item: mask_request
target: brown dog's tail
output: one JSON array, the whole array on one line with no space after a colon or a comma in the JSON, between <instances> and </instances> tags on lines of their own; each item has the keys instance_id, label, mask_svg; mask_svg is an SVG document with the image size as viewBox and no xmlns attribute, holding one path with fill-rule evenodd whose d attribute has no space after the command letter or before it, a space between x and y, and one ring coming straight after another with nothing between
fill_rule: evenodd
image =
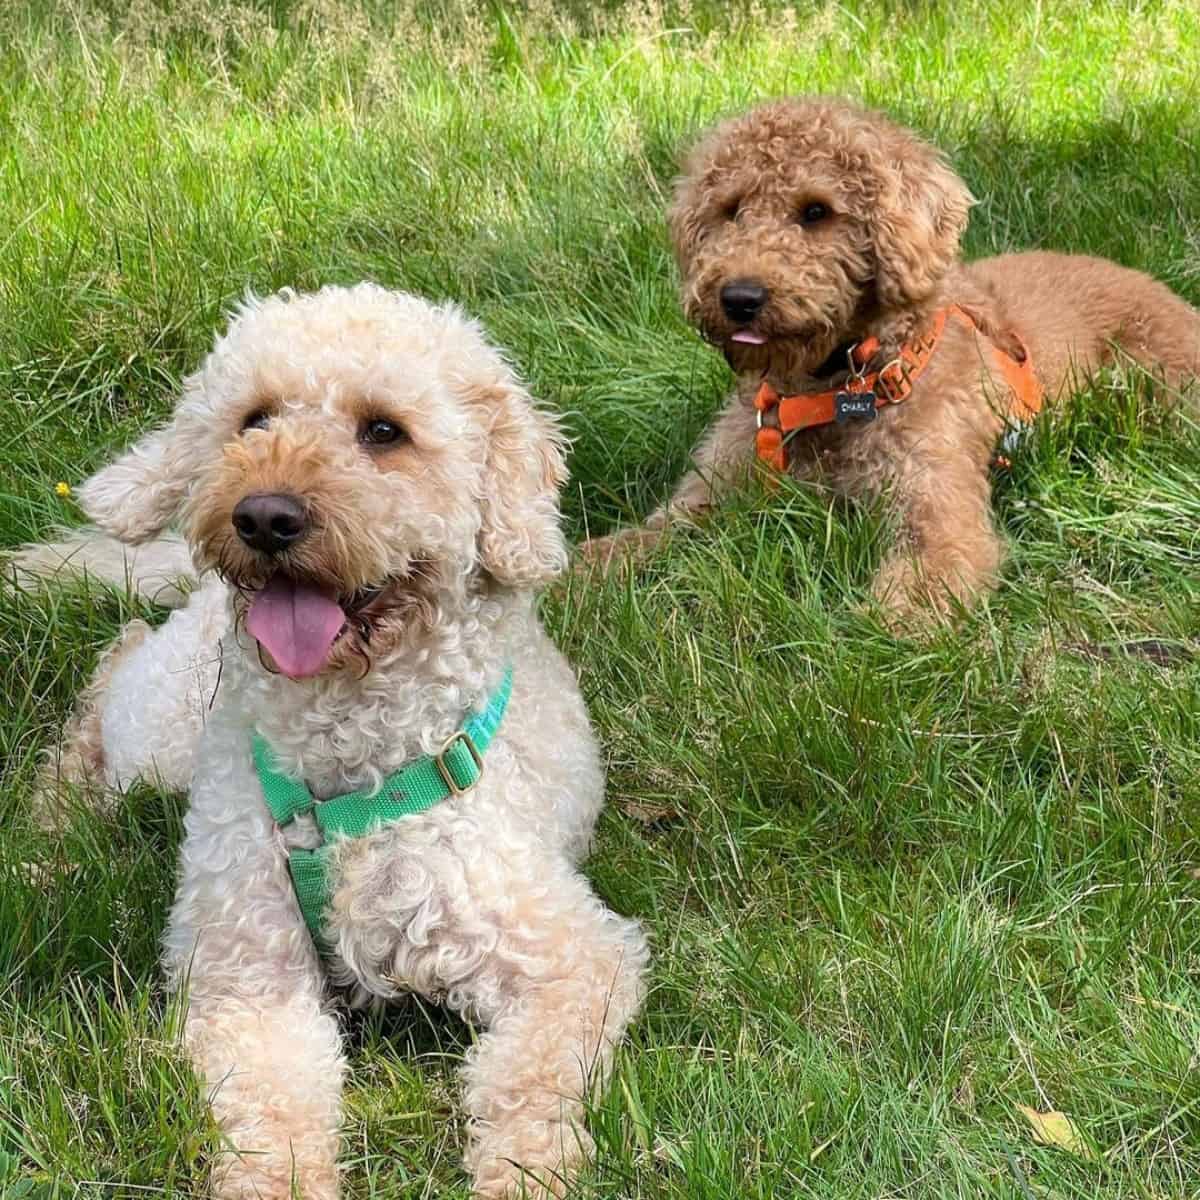
<instances>
[{"instance_id":1,"label":"brown dog's tail","mask_svg":"<svg viewBox=\"0 0 1200 1200\"><path fill-rule=\"evenodd\" d=\"M87 526L78 529L62 530L57 540L23 546L4 563L4 572L25 586L56 580L85 579L128 591L149 602L172 608L184 605L198 578L186 545L178 535L167 534L137 546L127 545L93 527Z\"/></svg>"}]
</instances>

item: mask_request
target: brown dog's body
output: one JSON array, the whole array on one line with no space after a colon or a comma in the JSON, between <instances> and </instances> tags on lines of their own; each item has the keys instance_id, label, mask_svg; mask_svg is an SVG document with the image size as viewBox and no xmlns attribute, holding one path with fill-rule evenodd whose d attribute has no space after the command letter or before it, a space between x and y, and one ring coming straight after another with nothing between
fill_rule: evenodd
<instances>
[{"instance_id":1,"label":"brown dog's body","mask_svg":"<svg viewBox=\"0 0 1200 1200\"><path fill-rule=\"evenodd\" d=\"M993 349L1026 348L1051 403L1077 378L1125 354L1178 389L1200 373L1200 314L1149 276L1100 259L1039 252L1008 255L964 265L957 256L972 196L934 149L879 115L843 102L819 99L775 102L719 126L696 148L678 185L671 220L687 318L726 355L738 376L733 400L706 434L673 498L641 527L588 543L588 557L606 561L616 552L653 545L671 520L699 513L746 475L755 458L755 396L764 378L781 396L837 388L847 377L839 347L876 337L882 362L931 326L937 310L955 304L970 314L978 330L951 321L928 367L903 404L880 408L875 420L806 428L787 439L789 469L800 478L818 478L851 497L889 493L901 532L876 581L873 592L896 624L972 600L994 583L1002 549L991 519L989 466L1012 404L1007 385L994 363Z\"/></svg>"}]
</instances>

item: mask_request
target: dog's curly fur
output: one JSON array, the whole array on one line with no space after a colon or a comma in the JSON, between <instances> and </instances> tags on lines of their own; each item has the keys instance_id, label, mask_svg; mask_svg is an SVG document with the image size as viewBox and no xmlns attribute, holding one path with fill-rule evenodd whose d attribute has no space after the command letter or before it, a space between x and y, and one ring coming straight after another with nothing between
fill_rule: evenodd
<instances>
[{"instance_id":1,"label":"dog's curly fur","mask_svg":"<svg viewBox=\"0 0 1200 1200\"><path fill-rule=\"evenodd\" d=\"M1051 403L1077 378L1124 355L1154 372L1172 392L1200 373L1200 314L1147 275L1096 258L1033 252L963 264L958 249L973 199L937 150L878 113L832 98L774 101L719 125L696 146L677 185L670 221L687 318L725 354L737 375L736 394L695 451L694 468L645 526L588 542L584 553L597 562L653 546L673 518L699 514L745 475L754 459L754 395L764 377L782 394L827 389L840 379L813 375L839 346L875 335L881 342L880 362L929 326L935 310L954 303L971 313L981 333L949 326L933 362L903 405L883 408L871 424L831 425L799 432L789 442L792 472L853 496L890 492L901 534L874 584L874 594L900 629L975 598L996 580L1002 548L991 518L989 464L1005 425L1008 391L988 352L987 339L1010 350L1014 333L1025 344ZM722 287L739 281L767 288L767 303L750 323L734 321L721 304ZM731 340L741 329L763 338L761 346Z\"/></svg>"},{"instance_id":2,"label":"dog's curly fur","mask_svg":"<svg viewBox=\"0 0 1200 1200\"><path fill-rule=\"evenodd\" d=\"M188 988L186 1040L229 1146L212 1175L216 1196L286 1200L295 1185L308 1200L336 1196L339 1098L345 1066L322 968L294 896L286 861L288 844L312 844L312 823L279 831L265 805L249 752L255 727L265 736L285 772L304 779L318 798L372 786L416 756L436 752L515 664L513 695L476 787L370 835L337 844L326 933L336 951L326 968L358 1003L415 993L438 1000L486 1027L465 1065L469 1165L479 1197L560 1195L590 1147L582 1110L641 1000L648 948L638 925L607 910L578 871L602 800L603 772L577 682L535 617L532 592L566 563L557 499L564 472L562 437L474 325L453 308L363 285L246 302L197 373L188 379L172 420L85 483L79 495L100 531L25 555L18 569L43 574L56 562L152 588L187 565L179 544L161 531L178 518L203 582L159 631L139 628L105 664L75 731L88 744L68 748L61 762L70 773L100 772L110 787L152 770L169 783L191 783L179 887L165 940L170 981ZM243 628L247 600L277 569L326 584L343 596L373 589L348 621L325 668L310 679L287 679ZM304 498L315 531L296 547L270 559L235 537L230 514L241 496L280 490ZM379 417L399 425L408 436L384 448L361 443L362 423ZM108 536L146 544L128 569Z\"/></svg>"}]
</instances>

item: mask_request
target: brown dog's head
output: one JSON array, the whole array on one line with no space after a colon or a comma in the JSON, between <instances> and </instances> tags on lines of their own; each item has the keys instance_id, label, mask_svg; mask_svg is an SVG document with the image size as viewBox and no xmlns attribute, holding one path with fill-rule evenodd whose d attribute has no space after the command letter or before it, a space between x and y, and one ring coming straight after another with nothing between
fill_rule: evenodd
<instances>
[{"instance_id":1,"label":"brown dog's head","mask_svg":"<svg viewBox=\"0 0 1200 1200\"><path fill-rule=\"evenodd\" d=\"M718 126L695 148L677 185L670 221L682 282L685 313L707 338L724 349L736 370L766 369L778 358L803 369L817 366L871 313L908 307L929 297L956 258L973 197L935 149L878 114L841 101L817 98L772 102Z\"/></svg>"},{"instance_id":2,"label":"brown dog's head","mask_svg":"<svg viewBox=\"0 0 1200 1200\"><path fill-rule=\"evenodd\" d=\"M364 653L387 650L435 592L463 594L483 575L507 587L526 588L543 582L565 566L566 548L559 526L558 491L565 477L562 436L553 420L538 410L502 358L458 310L363 283L355 288L328 287L312 295L282 294L244 304L199 370L187 380L173 419L82 485L80 501L98 525L126 541L145 541L178 517L199 568L215 570L236 587L243 624L278 670L297 679L362 661Z\"/></svg>"}]
</instances>

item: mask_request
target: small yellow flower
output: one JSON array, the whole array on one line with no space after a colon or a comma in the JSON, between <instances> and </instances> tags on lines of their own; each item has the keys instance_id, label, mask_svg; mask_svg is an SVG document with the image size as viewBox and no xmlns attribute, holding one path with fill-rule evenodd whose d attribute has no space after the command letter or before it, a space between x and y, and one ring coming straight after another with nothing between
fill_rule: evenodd
<instances>
[{"instance_id":1,"label":"small yellow flower","mask_svg":"<svg viewBox=\"0 0 1200 1200\"><path fill-rule=\"evenodd\" d=\"M71 496L71 487L66 481L61 481L56 484L55 489L56 494L61 498L65 498Z\"/></svg>"}]
</instances>

